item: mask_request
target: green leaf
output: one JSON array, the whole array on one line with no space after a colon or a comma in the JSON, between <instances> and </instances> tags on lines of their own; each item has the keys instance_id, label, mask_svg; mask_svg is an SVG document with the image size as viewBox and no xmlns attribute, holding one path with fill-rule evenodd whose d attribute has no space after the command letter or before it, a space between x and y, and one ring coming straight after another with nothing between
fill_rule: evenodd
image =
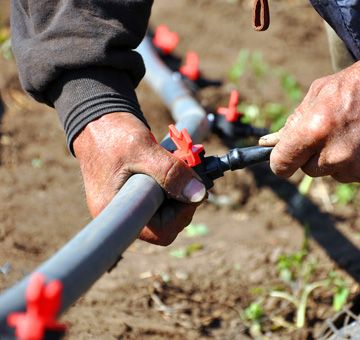
<instances>
[{"instance_id":1,"label":"green leaf","mask_svg":"<svg viewBox=\"0 0 360 340\"><path fill-rule=\"evenodd\" d=\"M256 78L259 80L264 76L267 71L269 67L267 63L262 59L262 55L260 52L256 51L252 54L250 65L251 69Z\"/></svg>"},{"instance_id":2,"label":"green leaf","mask_svg":"<svg viewBox=\"0 0 360 340\"><path fill-rule=\"evenodd\" d=\"M243 117L243 121L246 122L254 122L260 115L260 110L259 106L253 104L249 105L245 104L241 104L239 107L240 111L244 113L245 117Z\"/></svg>"},{"instance_id":3,"label":"green leaf","mask_svg":"<svg viewBox=\"0 0 360 340\"><path fill-rule=\"evenodd\" d=\"M290 283L296 279L301 273L302 264L304 256L307 254L307 251L303 250L302 251L288 255L283 255L285 254L280 255L279 260L278 258L277 268L280 278L284 280L284 282L289 283Z\"/></svg>"},{"instance_id":4,"label":"green leaf","mask_svg":"<svg viewBox=\"0 0 360 340\"><path fill-rule=\"evenodd\" d=\"M262 287L255 287L251 289L250 293L253 294L260 294L264 292L264 288Z\"/></svg>"},{"instance_id":5,"label":"green leaf","mask_svg":"<svg viewBox=\"0 0 360 340\"><path fill-rule=\"evenodd\" d=\"M179 258L184 258L189 256L194 252L203 248L203 245L200 243L194 243L186 248L182 248L172 249L169 250L169 254L174 257Z\"/></svg>"},{"instance_id":6,"label":"green leaf","mask_svg":"<svg viewBox=\"0 0 360 340\"><path fill-rule=\"evenodd\" d=\"M34 168L41 168L43 165L43 163L41 159L37 158L36 158L34 159L33 159L31 163Z\"/></svg>"},{"instance_id":7,"label":"green leaf","mask_svg":"<svg viewBox=\"0 0 360 340\"><path fill-rule=\"evenodd\" d=\"M288 117L286 116L281 116L275 121L271 124L270 128L270 132L277 132L279 130L284 126L286 122Z\"/></svg>"},{"instance_id":8,"label":"green leaf","mask_svg":"<svg viewBox=\"0 0 360 340\"><path fill-rule=\"evenodd\" d=\"M267 103L265 106L265 114L269 117L272 122L275 122L283 116L286 112L286 108L284 104L278 103Z\"/></svg>"},{"instance_id":9,"label":"green leaf","mask_svg":"<svg viewBox=\"0 0 360 340\"><path fill-rule=\"evenodd\" d=\"M241 270L242 267L241 264L235 264L234 266L234 270L238 270L237 271Z\"/></svg>"},{"instance_id":10,"label":"green leaf","mask_svg":"<svg viewBox=\"0 0 360 340\"><path fill-rule=\"evenodd\" d=\"M192 223L188 225L185 230L186 231L185 236L189 237L204 236L209 234L209 230L206 224L202 223L196 224L192 224Z\"/></svg>"},{"instance_id":11,"label":"green leaf","mask_svg":"<svg viewBox=\"0 0 360 340\"><path fill-rule=\"evenodd\" d=\"M305 196L306 195L307 195L314 180L314 178L309 176L305 174L302 180L299 185L298 190L300 193L301 194Z\"/></svg>"},{"instance_id":12,"label":"green leaf","mask_svg":"<svg viewBox=\"0 0 360 340\"><path fill-rule=\"evenodd\" d=\"M246 320L258 321L263 317L264 313L262 308L257 302L253 302L245 309L244 314Z\"/></svg>"},{"instance_id":13,"label":"green leaf","mask_svg":"<svg viewBox=\"0 0 360 340\"><path fill-rule=\"evenodd\" d=\"M237 60L235 64L230 70L229 75L230 81L236 83L241 77L245 71L248 62L249 54L249 50L245 49L243 49L239 51L239 52Z\"/></svg>"},{"instance_id":14,"label":"green leaf","mask_svg":"<svg viewBox=\"0 0 360 340\"><path fill-rule=\"evenodd\" d=\"M349 184L345 184L338 184L335 190L335 194L337 203L342 204L346 204L353 201L355 198L356 193L358 188L358 184L353 183Z\"/></svg>"},{"instance_id":15,"label":"green leaf","mask_svg":"<svg viewBox=\"0 0 360 340\"><path fill-rule=\"evenodd\" d=\"M296 79L293 75L289 74L285 74L282 80L282 84L285 94L290 100L294 101L298 101L300 100L302 96L302 92L297 83Z\"/></svg>"},{"instance_id":16,"label":"green leaf","mask_svg":"<svg viewBox=\"0 0 360 340\"><path fill-rule=\"evenodd\" d=\"M179 258L185 258L187 255L186 248L179 248L177 249L171 249L170 248L169 253L172 257Z\"/></svg>"},{"instance_id":17,"label":"green leaf","mask_svg":"<svg viewBox=\"0 0 360 340\"><path fill-rule=\"evenodd\" d=\"M13 56L12 48L11 43L11 39L9 38L2 43L1 48L1 52L4 58L8 60L10 60Z\"/></svg>"},{"instance_id":18,"label":"green leaf","mask_svg":"<svg viewBox=\"0 0 360 340\"><path fill-rule=\"evenodd\" d=\"M345 304L349 295L350 291L348 288L344 287L336 287L336 292L333 298L333 307L335 312L336 312L340 311Z\"/></svg>"}]
</instances>

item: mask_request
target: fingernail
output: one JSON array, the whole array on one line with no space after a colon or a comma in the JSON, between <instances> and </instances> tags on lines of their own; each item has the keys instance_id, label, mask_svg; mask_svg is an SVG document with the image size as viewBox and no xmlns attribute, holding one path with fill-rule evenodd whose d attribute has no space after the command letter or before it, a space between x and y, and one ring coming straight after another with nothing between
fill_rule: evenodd
<instances>
[{"instance_id":1,"label":"fingernail","mask_svg":"<svg viewBox=\"0 0 360 340\"><path fill-rule=\"evenodd\" d=\"M196 179L192 178L188 183L185 188L183 192L183 195L191 202L199 202L205 197L206 193L206 189L204 185Z\"/></svg>"}]
</instances>

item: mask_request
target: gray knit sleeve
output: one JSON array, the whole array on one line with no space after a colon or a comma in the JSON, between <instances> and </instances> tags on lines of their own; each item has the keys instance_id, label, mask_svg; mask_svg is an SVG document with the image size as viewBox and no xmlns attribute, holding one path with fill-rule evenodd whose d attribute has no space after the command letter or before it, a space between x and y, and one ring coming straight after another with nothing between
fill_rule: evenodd
<instances>
[{"instance_id":1,"label":"gray knit sleeve","mask_svg":"<svg viewBox=\"0 0 360 340\"><path fill-rule=\"evenodd\" d=\"M153 0L12 0L11 28L12 32L12 46L19 72L21 82L25 90L38 101L55 107L65 130L70 149L74 137L88 122L106 113L121 111L131 112L144 121L134 90L143 76L145 71L141 56L134 50L145 36Z\"/></svg>"}]
</instances>

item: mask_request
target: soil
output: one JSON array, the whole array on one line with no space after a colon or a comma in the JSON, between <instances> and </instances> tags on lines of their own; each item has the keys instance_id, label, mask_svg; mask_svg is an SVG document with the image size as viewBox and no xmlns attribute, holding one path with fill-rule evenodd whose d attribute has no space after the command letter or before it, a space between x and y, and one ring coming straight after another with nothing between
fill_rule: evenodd
<instances>
[{"instance_id":1,"label":"soil","mask_svg":"<svg viewBox=\"0 0 360 340\"><path fill-rule=\"evenodd\" d=\"M212 190L213 198L197 209L192 224L205 224L208 234L189 238L185 230L169 247L159 247L136 241L125 253L123 259L111 273L106 274L60 318L70 325L66 339L250 339L250 324L243 315L247 307L278 286L290 293L290 289L279 276L276 264L281 254L291 254L302 251L306 229L310 234L306 263L317 261L316 271L311 275L310 282L325 280L330 270L346 281L350 291L349 300L357 294L360 271L360 218L357 201L342 206L331 202L335 183L329 178L316 180L300 205L297 187L303 176L300 171L287 181L276 178L266 164L228 174L217 180ZM2 101L0 138L0 268L0 290L10 287L52 255L90 221L77 162L69 153L61 126L54 110L35 102L23 93L18 80L15 61L2 58L0 86ZM183 58L190 49L199 54L202 75L211 79L222 79L221 87L210 87L200 91L201 100L209 110L225 105L234 86L229 83L228 71L235 64L240 49L261 52L263 60L272 68L280 66L294 75L304 93L315 79L332 73L326 37L322 20L306 0L270 1L271 23L268 32L254 32L251 23L252 4L248 1L204 0L157 0L153 8L151 28L164 23L181 37L174 53ZM295 307L282 299L265 297L261 304L263 310L262 335L269 339L316 339L325 319L335 314L332 307L333 287L315 289L308 302L305 326L298 329L294 328ZM172 120L165 106L145 83L141 83L137 91L142 108L157 139L161 140ZM245 74L236 85L242 100L251 102L259 89L251 74ZM224 154L228 149L217 136L211 136L203 143L208 154ZM283 98L280 88L270 85L260 92L262 102L278 102ZM1 4L1 21L5 30L9 24L9 3L3 0ZM188 256L172 256L181 249L188 249Z\"/></svg>"}]
</instances>

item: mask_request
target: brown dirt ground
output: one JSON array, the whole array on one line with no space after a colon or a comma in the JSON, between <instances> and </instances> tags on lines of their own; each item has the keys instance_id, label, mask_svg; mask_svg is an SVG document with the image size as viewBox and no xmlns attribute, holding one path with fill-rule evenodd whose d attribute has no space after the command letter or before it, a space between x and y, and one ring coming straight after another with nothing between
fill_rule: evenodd
<instances>
[{"instance_id":1,"label":"brown dirt ground","mask_svg":"<svg viewBox=\"0 0 360 340\"><path fill-rule=\"evenodd\" d=\"M136 241L125 254L124 258L112 272L103 276L61 319L71 324L67 340L93 339L249 339L249 332L240 315L243 310L261 295L253 293L254 288L261 287L266 290L276 285L284 285L277 275L276 263L280 253L291 254L301 250L304 239L304 221L310 226L310 251L308 257L317 261L318 267L311 280L325 279L330 269L349 282L352 297L356 294L360 277L359 256L360 239L356 236L360 230L360 218L357 204L339 207L327 201L334 184L330 179L316 181L300 211L293 208L298 197L296 185L303 176L299 172L289 181L277 179L265 165L229 174L216 182L213 193L217 195L227 195L236 203L234 207L219 207L209 202L198 208L193 223L205 223L210 231L209 235L190 238L184 232L170 247L162 248ZM38 104L23 94L17 78L15 62L1 59L0 89L4 106L0 129L0 267L11 264L11 270L5 275L0 272L0 290L11 286L49 257L90 221L77 162L68 152L63 133L54 110ZM191 49L199 54L202 73L212 79L224 79L222 87L204 89L200 94L209 108L226 104L231 88L226 74L242 48L261 52L265 61L273 67L280 65L295 76L304 92L316 78L332 73L322 20L305 0L273 0L270 5L272 23L268 32L254 32L251 26L251 3L247 1L205 0L156 0L151 20L152 28L162 23L180 34L180 42L174 53L182 57ZM271 329L269 320L263 324L267 339L313 339L326 318L333 314L331 303L333 292L330 287L316 290L308 303L306 327L296 330L287 328ZM158 140L164 136L171 119L163 104L145 84L140 84L138 94L142 108ZM266 317L277 311L289 322L294 321L294 309L281 300L272 298L262 303ZM245 75L238 88L244 101L251 99L255 90L253 80ZM218 138L213 136L204 142L208 154L223 154L226 150ZM201 249L184 258L173 258L168 251L201 243ZM279 101L281 96L274 87L270 87L263 92L263 101ZM2 25L8 26L9 1L1 1Z\"/></svg>"}]
</instances>

